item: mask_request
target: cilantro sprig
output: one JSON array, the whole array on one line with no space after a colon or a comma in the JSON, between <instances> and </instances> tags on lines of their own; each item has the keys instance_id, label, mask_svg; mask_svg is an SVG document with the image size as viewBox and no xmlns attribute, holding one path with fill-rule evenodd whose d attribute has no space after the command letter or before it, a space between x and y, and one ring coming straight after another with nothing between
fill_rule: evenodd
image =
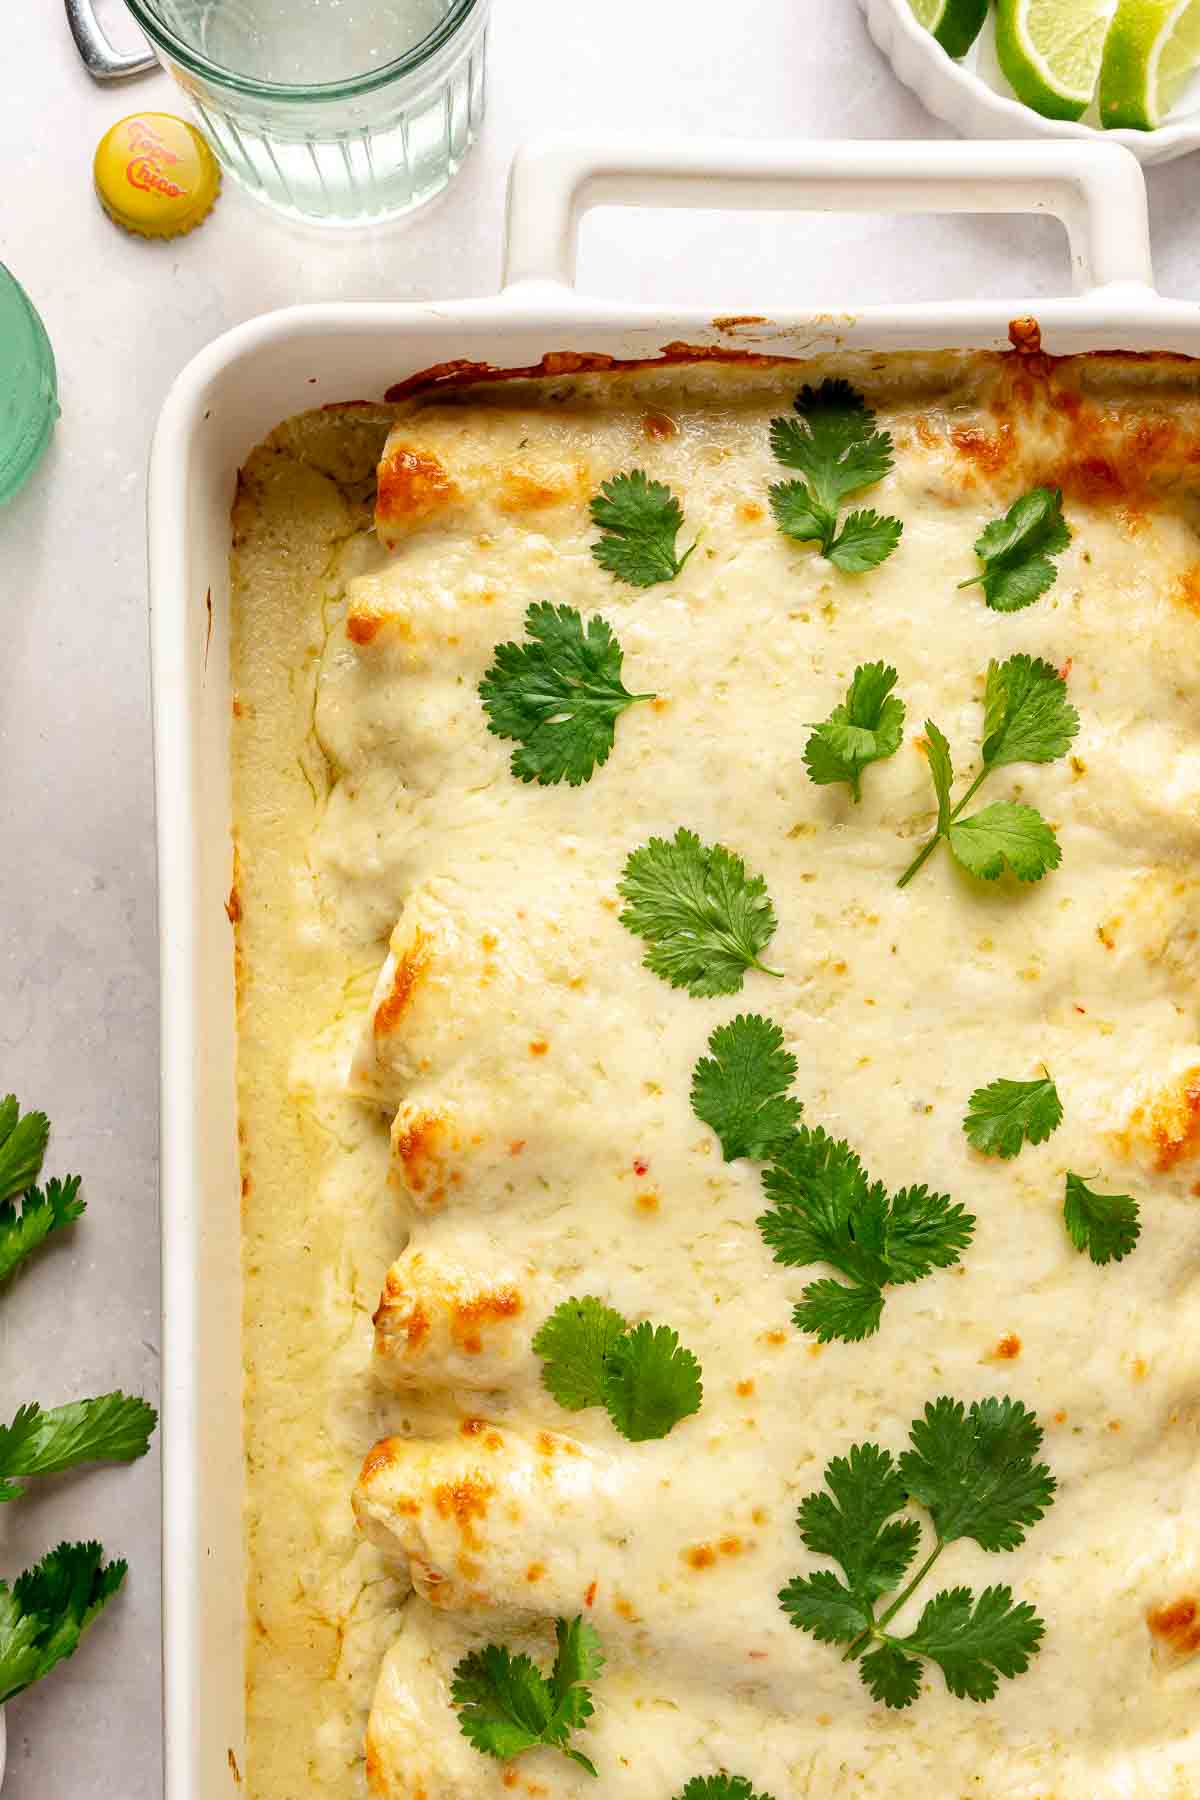
<instances>
[{"instance_id":1,"label":"cilantro sprig","mask_svg":"<svg viewBox=\"0 0 1200 1800\"><path fill-rule=\"evenodd\" d=\"M42 1189L35 1185L44 1160L49 1135L49 1120L41 1111L21 1112L17 1098L10 1094L0 1101L0 1285L53 1233L72 1224L85 1212L85 1203L78 1198L80 1177L51 1178Z\"/></svg>"},{"instance_id":2,"label":"cilantro sprig","mask_svg":"<svg viewBox=\"0 0 1200 1800\"><path fill-rule=\"evenodd\" d=\"M616 720L627 707L656 698L652 693L629 693L621 679L623 651L606 620L595 614L584 624L579 612L570 607L541 602L530 605L525 617L526 643L505 642L496 647L493 660L478 688L491 733L519 743L511 758L512 773L523 781L552 785L565 779L574 787L586 782L607 761L614 744Z\"/></svg>"},{"instance_id":3,"label":"cilantro sprig","mask_svg":"<svg viewBox=\"0 0 1200 1800\"><path fill-rule=\"evenodd\" d=\"M616 1429L630 1441L639 1442L664 1438L677 1423L700 1410L703 1394L700 1365L671 1328L642 1322L631 1329L622 1315L593 1296L567 1299L550 1315L533 1339L532 1348L543 1359L542 1382L559 1404L569 1411L603 1405Z\"/></svg>"},{"instance_id":4,"label":"cilantro sprig","mask_svg":"<svg viewBox=\"0 0 1200 1800\"><path fill-rule=\"evenodd\" d=\"M776 1142L786 1137L802 1115L802 1103L786 1093L797 1071L797 1060L785 1047L780 1026L758 1014L745 1014L714 1030L708 1041L709 1056L697 1061L692 1075L691 1102L695 1115L718 1135L726 1163L741 1157L765 1158Z\"/></svg>"},{"instance_id":5,"label":"cilantro sprig","mask_svg":"<svg viewBox=\"0 0 1200 1800\"><path fill-rule=\"evenodd\" d=\"M1140 1210L1136 1201L1128 1195L1108 1195L1095 1192L1081 1176L1068 1171L1065 1184L1064 1221L1069 1237L1077 1250L1088 1254L1093 1262L1102 1266L1112 1261L1121 1261L1135 1246L1141 1234Z\"/></svg>"},{"instance_id":6,"label":"cilantro sprig","mask_svg":"<svg viewBox=\"0 0 1200 1800\"><path fill-rule=\"evenodd\" d=\"M594 558L611 576L644 589L676 578L695 549L696 540L682 556L676 555L676 540L683 523L682 507L667 485L650 479L642 469L619 473L601 485L599 493L590 503L591 518L603 534L591 547Z\"/></svg>"},{"instance_id":7,"label":"cilantro sprig","mask_svg":"<svg viewBox=\"0 0 1200 1800\"><path fill-rule=\"evenodd\" d=\"M971 1093L963 1129L972 1147L984 1154L1008 1159L1016 1156L1024 1143L1037 1145L1047 1140L1062 1122L1063 1108L1055 1083L1047 1072L1042 1078L1028 1081L999 1078Z\"/></svg>"},{"instance_id":8,"label":"cilantro sprig","mask_svg":"<svg viewBox=\"0 0 1200 1800\"><path fill-rule=\"evenodd\" d=\"M858 1156L844 1140L833 1140L820 1128L801 1127L772 1148L770 1165L763 1171L763 1187L774 1205L756 1221L777 1262L790 1267L824 1262L846 1278L845 1283L828 1277L808 1284L792 1314L798 1328L816 1335L820 1341L859 1341L879 1330L887 1287L918 1281L936 1268L952 1266L971 1241L977 1220L945 1194L931 1193L925 1185L908 1187L889 1195L882 1183L870 1181Z\"/></svg>"},{"instance_id":9,"label":"cilantro sprig","mask_svg":"<svg viewBox=\"0 0 1200 1800\"><path fill-rule=\"evenodd\" d=\"M1068 700L1065 679L1047 662L1020 653L988 667L984 701L984 722L980 769L961 799L952 807L949 799L955 774L948 741L934 722L926 720L927 758L939 806L936 830L897 881L901 888L909 883L943 839L962 868L982 880L995 880L1008 868L1020 881L1037 881L1061 862L1061 850L1053 829L1033 806L1009 801L997 802L966 818L960 816L985 780L998 768L1021 762L1048 763L1064 756L1079 730L1079 716Z\"/></svg>"},{"instance_id":10,"label":"cilantro sprig","mask_svg":"<svg viewBox=\"0 0 1200 1800\"><path fill-rule=\"evenodd\" d=\"M759 957L777 928L776 916L762 876L749 874L741 858L721 845L704 845L695 833L680 827L671 841L655 837L628 856L618 890L627 904L619 914L620 922L649 943L643 966L698 998L739 992L747 969L778 977L781 972L764 966Z\"/></svg>"},{"instance_id":11,"label":"cilantro sprig","mask_svg":"<svg viewBox=\"0 0 1200 1800\"><path fill-rule=\"evenodd\" d=\"M538 1746L552 1747L596 1777L598 1773L590 1759L571 1744L572 1734L584 1728L595 1711L589 1684L595 1681L605 1662L597 1631L578 1616L570 1621L559 1617L556 1623L557 1650L550 1674L546 1676L526 1654L512 1654L505 1645L489 1644L461 1659L453 1672L451 1692L462 1732L477 1751L504 1761Z\"/></svg>"},{"instance_id":12,"label":"cilantro sprig","mask_svg":"<svg viewBox=\"0 0 1200 1800\"><path fill-rule=\"evenodd\" d=\"M1053 586L1058 572L1052 558L1067 548L1072 536L1063 516L1061 490L1038 486L1019 498L1001 518L990 521L975 543L975 552L984 565L984 571L958 584L961 589L981 583L987 605L995 611L1012 612L1030 605Z\"/></svg>"},{"instance_id":13,"label":"cilantro sprig","mask_svg":"<svg viewBox=\"0 0 1200 1800\"><path fill-rule=\"evenodd\" d=\"M11 1587L0 1580L0 1706L49 1673L56 1664L73 1655L85 1630L120 1588L128 1569L123 1559L105 1565L99 1543L62 1543L39 1563L22 1574Z\"/></svg>"},{"instance_id":14,"label":"cilantro sprig","mask_svg":"<svg viewBox=\"0 0 1200 1800\"><path fill-rule=\"evenodd\" d=\"M9 1425L0 1427L0 1504L19 1497L24 1490L17 1478L55 1474L91 1461L131 1462L146 1454L157 1419L156 1411L142 1399L117 1392L44 1410L35 1402L20 1407Z\"/></svg>"},{"instance_id":15,"label":"cilantro sprig","mask_svg":"<svg viewBox=\"0 0 1200 1800\"><path fill-rule=\"evenodd\" d=\"M712 1776L694 1776L686 1785L676 1800L773 1800L770 1795L753 1793L750 1781L744 1777L722 1773Z\"/></svg>"},{"instance_id":16,"label":"cilantro sprig","mask_svg":"<svg viewBox=\"0 0 1200 1800\"><path fill-rule=\"evenodd\" d=\"M861 773L869 764L893 756L901 744L905 717L904 703L891 694L898 677L895 669L881 662L857 666L844 701L835 707L827 720L813 728L803 754L810 779L819 786L846 781L857 804L861 799Z\"/></svg>"},{"instance_id":17,"label":"cilantro sprig","mask_svg":"<svg viewBox=\"0 0 1200 1800\"><path fill-rule=\"evenodd\" d=\"M904 1709L918 1697L923 1659L937 1663L953 1696L984 1702L995 1696L999 1681L1024 1672L1043 1639L1044 1623L1028 1603L1016 1603L1009 1586L990 1586L977 1595L963 1585L935 1593L911 1632L901 1637L886 1629L952 1543L968 1537L989 1553L1014 1550L1051 1504L1057 1484L1047 1465L1034 1461L1044 1436L1033 1414L1011 1397L964 1403L942 1395L910 1427L910 1448L898 1458L874 1443L857 1444L825 1466L825 1487L804 1498L796 1519L806 1548L839 1564L841 1576L826 1568L792 1580L778 1596L792 1623L825 1643L845 1645L845 1659L859 1661L861 1677L874 1698L891 1708ZM920 1521L906 1509L914 1502L927 1511L935 1540L914 1575L904 1582L923 1540Z\"/></svg>"},{"instance_id":18,"label":"cilantro sprig","mask_svg":"<svg viewBox=\"0 0 1200 1800\"><path fill-rule=\"evenodd\" d=\"M859 573L878 566L894 551L903 530L901 520L864 509L849 513L839 529L839 507L848 495L881 481L894 465L891 434L875 428L875 415L858 392L842 379L825 379L817 390L806 384L793 402L797 418L783 416L771 420L770 439L773 454L785 467L798 470L804 479L773 484L769 491L770 505L780 531L799 542L818 542L821 553L845 573Z\"/></svg>"}]
</instances>

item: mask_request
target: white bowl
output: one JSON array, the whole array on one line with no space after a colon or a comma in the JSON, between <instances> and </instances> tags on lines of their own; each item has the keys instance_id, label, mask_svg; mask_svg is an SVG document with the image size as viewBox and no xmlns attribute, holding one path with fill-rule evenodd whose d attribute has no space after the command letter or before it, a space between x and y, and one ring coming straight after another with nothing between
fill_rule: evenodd
<instances>
[{"instance_id":1,"label":"white bowl","mask_svg":"<svg viewBox=\"0 0 1200 1800\"><path fill-rule=\"evenodd\" d=\"M990 18L974 48L961 62L954 61L915 19L908 0L860 0L871 36L902 81L915 92L930 112L955 128L966 137L997 139L1035 136L1099 140L1125 145L1145 165L1166 161L1200 148L1200 80L1192 81L1165 125L1148 132L1124 128L1105 130L1094 123L1046 119L1016 99L997 65Z\"/></svg>"}]
</instances>

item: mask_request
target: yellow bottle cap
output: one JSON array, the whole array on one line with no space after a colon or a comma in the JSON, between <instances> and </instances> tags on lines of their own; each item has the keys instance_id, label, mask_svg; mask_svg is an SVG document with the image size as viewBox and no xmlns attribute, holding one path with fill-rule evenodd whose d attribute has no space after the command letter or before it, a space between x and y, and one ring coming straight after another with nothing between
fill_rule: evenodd
<instances>
[{"instance_id":1,"label":"yellow bottle cap","mask_svg":"<svg viewBox=\"0 0 1200 1800\"><path fill-rule=\"evenodd\" d=\"M94 156L94 175L97 194L106 212L120 226L146 237L169 238L188 232L208 215L220 187L220 170L202 133L183 120L166 113L139 113L120 120L103 137Z\"/></svg>"}]
</instances>

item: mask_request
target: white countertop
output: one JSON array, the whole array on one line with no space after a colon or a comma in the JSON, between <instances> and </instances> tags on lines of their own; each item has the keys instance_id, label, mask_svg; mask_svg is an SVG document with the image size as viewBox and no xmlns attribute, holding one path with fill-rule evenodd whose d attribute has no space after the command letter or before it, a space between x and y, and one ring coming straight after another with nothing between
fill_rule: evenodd
<instances>
[{"instance_id":1,"label":"white countertop","mask_svg":"<svg viewBox=\"0 0 1200 1800\"><path fill-rule=\"evenodd\" d=\"M145 457L154 420L171 379L196 350L232 324L285 303L326 298L422 298L489 293L498 283L504 178L514 146L541 129L646 130L760 136L944 136L875 53L853 0L608 0L600 9L553 0L495 0L484 140L448 195L412 223L376 233L330 236L291 230L228 186L211 221L184 241L156 246L122 236L102 215L91 194L90 157L105 128L133 108L173 106L172 87L159 75L104 90L78 64L58 0L18 0L9 38L23 65L0 114L0 254L40 307L58 357L63 415L52 449L28 488L0 517L0 596L5 628L0 684L0 1087L49 1112L55 1125L47 1171L82 1173L88 1217L0 1297L0 1420L30 1397L48 1405L120 1385L156 1398L158 1373L156 940L143 522ZM1061 232L1049 221L987 217L898 220L607 214L585 228L580 284L614 296L700 302L727 311L1000 293L1038 298L1064 287L1067 266ZM131 1470L91 1471L50 1481L0 1513L0 1573L10 1578L63 1537L95 1536L132 1563L129 1583L72 1662L10 1707L7 1800L149 1800L159 1795L158 1468L154 1457ZM1159 287L1177 297L1197 296L1196 158L1150 172Z\"/></svg>"}]
</instances>

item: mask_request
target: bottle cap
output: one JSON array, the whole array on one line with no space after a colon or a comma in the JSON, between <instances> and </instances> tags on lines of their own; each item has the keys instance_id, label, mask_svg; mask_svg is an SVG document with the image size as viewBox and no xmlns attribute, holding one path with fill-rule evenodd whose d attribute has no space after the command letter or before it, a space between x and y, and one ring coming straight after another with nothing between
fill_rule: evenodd
<instances>
[{"instance_id":1,"label":"bottle cap","mask_svg":"<svg viewBox=\"0 0 1200 1800\"><path fill-rule=\"evenodd\" d=\"M206 141L197 129L174 115L150 112L130 115L113 126L101 140L94 158L95 186L102 205L112 219L127 230L147 237L170 238L190 231L208 215L220 187L220 170Z\"/></svg>"}]
</instances>

